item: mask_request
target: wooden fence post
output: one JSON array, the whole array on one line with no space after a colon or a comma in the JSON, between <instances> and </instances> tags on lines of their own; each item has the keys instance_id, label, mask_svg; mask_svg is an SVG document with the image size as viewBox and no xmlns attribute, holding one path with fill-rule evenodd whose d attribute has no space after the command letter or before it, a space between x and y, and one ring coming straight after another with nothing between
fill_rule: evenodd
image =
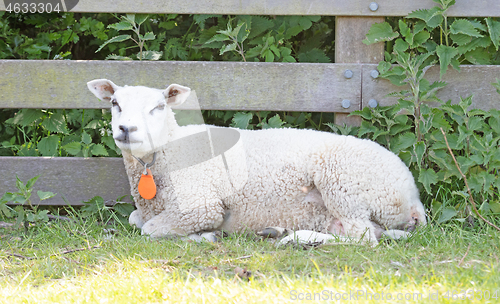
<instances>
[{"instance_id":1,"label":"wooden fence post","mask_svg":"<svg viewBox=\"0 0 500 304\"><path fill-rule=\"evenodd\" d=\"M365 45L362 41L373 23L379 23L384 21L384 17L359 17L337 16L335 26L335 63L377 63L384 58L384 43L380 43L369 45ZM350 117L345 113L335 113L335 124L342 125L360 125L361 121L360 117ZM360 100L360 107L363 105ZM361 100L363 95L361 90Z\"/></svg>"}]
</instances>

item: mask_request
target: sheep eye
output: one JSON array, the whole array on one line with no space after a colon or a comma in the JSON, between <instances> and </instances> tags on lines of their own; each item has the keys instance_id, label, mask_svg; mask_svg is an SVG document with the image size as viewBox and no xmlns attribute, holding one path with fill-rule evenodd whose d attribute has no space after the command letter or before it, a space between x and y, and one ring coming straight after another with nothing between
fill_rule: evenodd
<instances>
[{"instance_id":1,"label":"sheep eye","mask_svg":"<svg viewBox=\"0 0 500 304\"><path fill-rule=\"evenodd\" d=\"M112 99L111 103L112 105L112 107L118 107L118 109L121 113L121 109L120 106L119 106L117 101L115 100L117 99Z\"/></svg>"}]
</instances>

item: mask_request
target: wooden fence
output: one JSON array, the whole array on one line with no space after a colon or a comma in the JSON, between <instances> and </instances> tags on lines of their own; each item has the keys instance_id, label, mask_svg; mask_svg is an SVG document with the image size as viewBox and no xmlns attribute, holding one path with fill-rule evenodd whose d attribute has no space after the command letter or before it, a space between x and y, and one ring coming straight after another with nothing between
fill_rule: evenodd
<instances>
[{"instance_id":1,"label":"wooden fence","mask_svg":"<svg viewBox=\"0 0 500 304\"><path fill-rule=\"evenodd\" d=\"M359 0L267 0L241 1L229 0L139 1L135 0L109 1L87 0L78 2L71 12L155 13L257 15L336 15L335 38L335 64L290 63L189 62L87 61L0 60L0 108L108 108L109 104L98 101L86 88L86 82L96 78L109 78L119 85L144 85L161 88L170 83L177 83L188 86L195 90L202 109L237 110L269 110L335 112L335 123L357 124L356 118L348 118L346 114L367 106L373 98L380 106L396 102L384 95L397 89L387 81L373 78L371 73L383 57L384 47L382 43L367 46L361 42L371 25L383 21L385 16L403 16L414 10L433 7L435 3L430 0L381 0L376 2ZM102 196L106 200L112 200L129 193L129 187L121 158L92 158L0 157L0 194L15 190L15 175L25 180L40 174L35 190L53 191L59 195L42 203L50 205L78 205L96 195ZM500 66L462 66L460 73L450 69L443 79L450 84L437 95L443 100L457 100L461 96L475 95L474 106L483 109L498 108L499 97L490 82L496 77L500 77ZM500 0L459 0L449 11L449 16L500 17ZM437 67L428 71L429 79L437 79L439 75ZM349 108L342 107L342 100L349 100ZM346 77L346 70L352 71L352 77ZM0 11L5 10L4 2L0 2Z\"/></svg>"}]
</instances>

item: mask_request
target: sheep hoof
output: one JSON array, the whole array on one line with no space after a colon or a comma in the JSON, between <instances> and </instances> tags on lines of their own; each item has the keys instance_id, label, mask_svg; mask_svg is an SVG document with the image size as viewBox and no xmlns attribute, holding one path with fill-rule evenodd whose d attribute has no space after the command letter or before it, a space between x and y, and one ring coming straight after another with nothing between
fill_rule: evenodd
<instances>
[{"instance_id":1,"label":"sheep hoof","mask_svg":"<svg viewBox=\"0 0 500 304\"><path fill-rule=\"evenodd\" d=\"M210 243L215 243L219 241L223 234L221 232L217 231L212 231L214 232L206 232L201 234L203 241L212 242Z\"/></svg>"},{"instance_id":2,"label":"sheep hoof","mask_svg":"<svg viewBox=\"0 0 500 304\"><path fill-rule=\"evenodd\" d=\"M300 245L305 248L310 247L315 247L325 243L333 238L332 236L312 231L300 230L301 231L296 231L292 233L280 240L277 244L277 246L283 246L289 244Z\"/></svg>"},{"instance_id":3,"label":"sheep hoof","mask_svg":"<svg viewBox=\"0 0 500 304\"><path fill-rule=\"evenodd\" d=\"M288 234L288 233L287 229L278 227L268 227L263 230L259 232L256 234L265 238L278 238L284 235Z\"/></svg>"},{"instance_id":4,"label":"sheep hoof","mask_svg":"<svg viewBox=\"0 0 500 304\"><path fill-rule=\"evenodd\" d=\"M385 230L387 231L383 231L382 234L387 237L394 240L404 239L408 239L411 235L412 233L406 231L400 230Z\"/></svg>"}]
</instances>

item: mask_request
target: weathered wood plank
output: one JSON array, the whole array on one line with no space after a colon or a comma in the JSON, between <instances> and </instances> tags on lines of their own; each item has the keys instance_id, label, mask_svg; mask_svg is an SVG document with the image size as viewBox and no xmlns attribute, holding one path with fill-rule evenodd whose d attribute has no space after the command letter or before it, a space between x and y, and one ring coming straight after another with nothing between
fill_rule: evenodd
<instances>
[{"instance_id":1,"label":"weathered wood plank","mask_svg":"<svg viewBox=\"0 0 500 304\"><path fill-rule=\"evenodd\" d=\"M142 85L159 88L165 88L167 84L176 83L188 86L195 91L202 109L239 110L311 111L316 112L348 112L340 106L343 99L350 99L353 106L359 106L361 101L360 85L361 81L361 66L354 64L319 64L216 62L186 62L164 61L155 62L123 61L88 61L0 60L0 108L108 108L109 104L96 99L85 86L88 81L98 78L107 78L119 85ZM347 79L342 75L346 69L354 70L355 75L352 79ZM193 104L188 104L182 109L193 109Z\"/></svg>"},{"instance_id":2,"label":"weathered wood plank","mask_svg":"<svg viewBox=\"0 0 500 304\"><path fill-rule=\"evenodd\" d=\"M369 45L362 43L362 41L372 25L384 21L384 17L350 17L342 16L336 18L335 31L336 38L335 43L335 63L377 63L383 59L384 53L384 43L380 43ZM361 125L361 118L357 116L349 116L345 113L336 113L335 118L335 123L339 125ZM362 109L351 106L349 110L353 111Z\"/></svg>"},{"instance_id":3,"label":"weathered wood plank","mask_svg":"<svg viewBox=\"0 0 500 304\"><path fill-rule=\"evenodd\" d=\"M43 157L0 157L0 196L7 192L16 192L16 174L24 182L37 175L41 175L33 188L32 199L33 204L50 205L82 205L82 201L86 201L95 196L100 196L107 200L115 200L121 196L130 194L130 189L122 158L94 158L60 157L53 158ZM37 190L50 191L58 194L53 198L40 202L36 194ZM126 201L131 201L127 197Z\"/></svg>"},{"instance_id":4,"label":"weathered wood plank","mask_svg":"<svg viewBox=\"0 0 500 304\"><path fill-rule=\"evenodd\" d=\"M369 9L371 1L363 0L317 0L313 1L305 0L260 0L246 1L224 0L195 0L173 1L154 0L146 1L129 0L113 1L85 0L87 1L65 1L67 7L72 7L71 2L78 2L70 11L75 12L140 13L168 13L191 14L219 14L242 15L322 15L345 16L404 16L417 9L430 8L436 5L432 0L384 0L372 1L379 4L376 12ZM489 16L500 16L500 0L459 0L449 11L449 16L468 16L472 17ZM5 10L5 0L0 5L0 11Z\"/></svg>"},{"instance_id":5,"label":"weathered wood plank","mask_svg":"<svg viewBox=\"0 0 500 304\"><path fill-rule=\"evenodd\" d=\"M485 110L495 108L500 109L500 96L491 84L495 79L500 77L500 66L476 65L462 65L459 72L450 67L442 79L449 84L438 92L437 96L444 101L452 100L452 103L458 103L461 97L467 97L472 94L474 95L473 102L473 107ZM363 66L363 82L362 91L363 107L368 106L369 99L375 99L379 105L385 106L396 103L398 99L391 97L386 97L387 94L405 89L405 87L399 87L391 84L388 80L378 79L374 79L369 75L372 70L376 69L377 65L373 64L371 65L367 64ZM431 82L439 80L439 66L435 66L427 71L426 77Z\"/></svg>"}]
</instances>

